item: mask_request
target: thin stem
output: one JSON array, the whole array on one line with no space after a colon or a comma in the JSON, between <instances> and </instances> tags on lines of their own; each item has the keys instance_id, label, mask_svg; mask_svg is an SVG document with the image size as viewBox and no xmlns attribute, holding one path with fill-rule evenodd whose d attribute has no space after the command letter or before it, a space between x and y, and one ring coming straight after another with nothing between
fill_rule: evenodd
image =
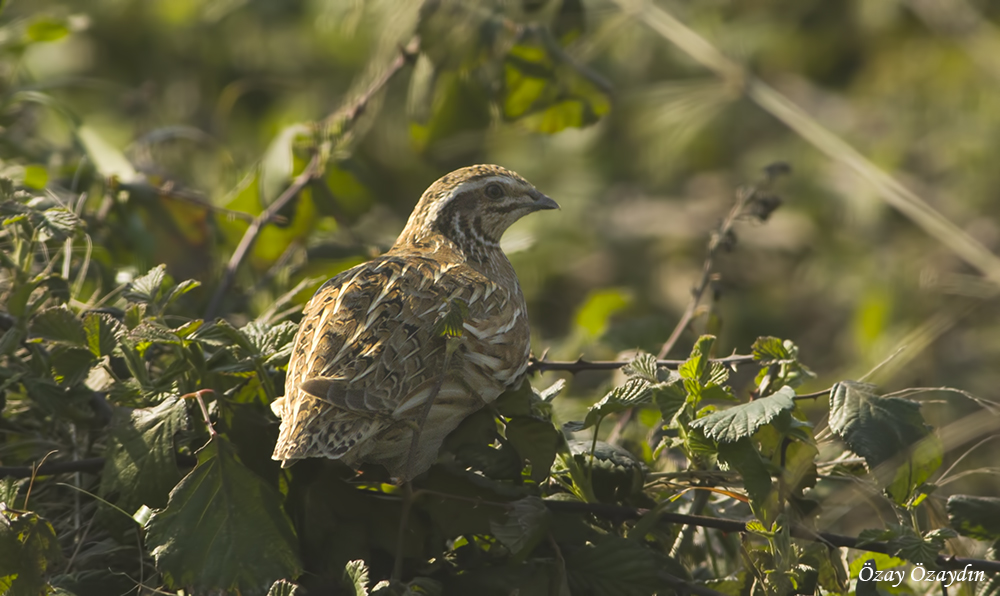
<instances>
[{"instance_id":1,"label":"thin stem","mask_svg":"<svg viewBox=\"0 0 1000 596\"><path fill-rule=\"evenodd\" d=\"M528 373L537 372L541 373L553 371L561 371L575 373L585 371L616 370L627 365L629 361L590 361L580 358L575 361L551 361L543 359L531 358L527 369ZM724 358L712 359L711 362L732 366L753 363L755 358L751 355L732 355ZM685 360L666 360L662 359L657 361L657 366L671 369L675 369L684 364Z\"/></svg>"}]
</instances>

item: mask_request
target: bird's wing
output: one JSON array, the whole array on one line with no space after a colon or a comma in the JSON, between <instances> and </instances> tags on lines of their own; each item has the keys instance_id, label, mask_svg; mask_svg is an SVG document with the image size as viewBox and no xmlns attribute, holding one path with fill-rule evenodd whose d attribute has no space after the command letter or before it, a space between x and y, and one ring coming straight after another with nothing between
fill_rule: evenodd
<instances>
[{"instance_id":1,"label":"bird's wing","mask_svg":"<svg viewBox=\"0 0 1000 596\"><path fill-rule=\"evenodd\" d=\"M308 303L297 335L287 375L285 396L276 408L283 422L274 458L285 460L314 456L339 457L398 419L415 416L441 375L451 373L445 393L453 398L455 409L461 409L460 394L480 403L493 400L527 362L527 328L519 293L516 301L518 326L501 322L511 306L510 296L488 279L461 265L440 263L428 258L381 257L340 274L325 284ZM470 331L465 347L445 372L445 345L440 323L457 300L469 307L463 329ZM455 386L460 376L464 390ZM513 359L504 353L514 349Z\"/></svg>"}]
</instances>

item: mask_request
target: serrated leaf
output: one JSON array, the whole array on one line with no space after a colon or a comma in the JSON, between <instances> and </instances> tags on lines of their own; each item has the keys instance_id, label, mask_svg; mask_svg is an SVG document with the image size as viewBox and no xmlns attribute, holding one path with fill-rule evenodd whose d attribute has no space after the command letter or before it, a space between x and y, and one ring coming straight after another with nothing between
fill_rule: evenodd
<instances>
[{"instance_id":1,"label":"serrated leaf","mask_svg":"<svg viewBox=\"0 0 1000 596\"><path fill-rule=\"evenodd\" d=\"M690 422L690 428L701 429L707 437L723 443L728 443L751 436L764 425L770 422L782 412L794 409L794 390L786 386L774 394L716 412Z\"/></svg>"},{"instance_id":2,"label":"serrated leaf","mask_svg":"<svg viewBox=\"0 0 1000 596\"><path fill-rule=\"evenodd\" d=\"M594 544L578 549L566 557L566 567L569 584L573 594L601 596L650 596L663 587L657 577L666 562L664 557L637 541L610 536Z\"/></svg>"},{"instance_id":3,"label":"serrated leaf","mask_svg":"<svg viewBox=\"0 0 1000 596\"><path fill-rule=\"evenodd\" d=\"M348 589L353 589L355 596L368 596L367 586L369 582L369 573L366 565L363 560L354 560L348 562L345 566L342 584Z\"/></svg>"},{"instance_id":4,"label":"serrated leaf","mask_svg":"<svg viewBox=\"0 0 1000 596\"><path fill-rule=\"evenodd\" d=\"M629 380L624 384L616 387L609 392L597 403L591 406L580 430L594 426L607 415L624 411L651 401L652 392L648 382L639 378L634 378Z\"/></svg>"},{"instance_id":5,"label":"serrated leaf","mask_svg":"<svg viewBox=\"0 0 1000 596\"><path fill-rule=\"evenodd\" d=\"M298 592L299 586L286 580L282 579L273 583L267 593L267 596L295 596ZM360 596L366 596L366 592L363 591L356 593Z\"/></svg>"},{"instance_id":6,"label":"serrated leaf","mask_svg":"<svg viewBox=\"0 0 1000 596\"><path fill-rule=\"evenodd\" d=\"M297 541L290 522L282 509L280 495L240 462L232 445L224 437L216 436L198 453L199 463L171 492L167 507L155 513L147 527L146 542L167 584L173 586L192 586L199 590L262 590L277 579L297 576L302 568L297 552Z\"/></svg>"},{"instance_id":7,"label":"serrated leaf","mask_svg":"<svg viewBox=\"0 0 1000 596\"><path fill-rule=\"evenodd\" d=\"M181 478L176 462L174 436L187 426L187 414L184 402L176 397L170 397L155 407L130 410L122 408L117 410L112 418L109 444L105 456L105 464L102 472L100 494L106 498L117 494L116 503L126 511L135 511L144 505L156 508L166 505L169 493Z\"/></svg>"},{"instance_id":8,"label":"serrated leaf","mask_svg":"<svg viewBox=\"0 0 1000 596\"><path fill-rule=\"evenodd\" d=\"M788 350L780 338L770 337L759 337L752 346L752 352L754 359L764 365L769 365L778 362L793 359L792 355Z\"/></svg>"},{"instance_id":9,"label":"serrated leaf","mask_svg":"<svg viewBox=\"0 0 1000 596\"><path fill-rule=\"evenodd\" d=\"M513 417L507 423L505 429L505 436L523 460L531 461L531 479L537 483L543 482L548 476L556 455L557 448L561 439L559 431L548 421L527 417Z\"/></svg>"},{"instance_id":10,"label":"serrated leaf","mask_svg":"<svg viewBox=\"0 0 1000 596\"><path fill-rule=\"evenodd\" d=\"M85 318L83 324L87 344L92 354L98 358L111 355L121 338L127 331L123 324L107 313L90 313Z\"/></svg>"},{"instance_id":11,"label":"serrated leaf","mask_svg":"<svg viewBox=\"0 0 1000 596\"><path fill-rule=\"evenodd\" d=\"M83 226L82 220L73 212L68 209L60 207L46 209L42 214L42 219L39 226L39 237L41 241L46 241L51 239L62 240L73 235L76 229Z\"/></svg>"},{"instance_id":12,"label":"serrated leaf","mask_svg":"<svg viewBox=\"0 0 1000 596\"><path fill-rule=\"evenodd\" d=\"M56 345L50 351L52 366L55 380L65 386L73 386L86 379L94 362L94 357L88 348L65 345Z\"/></svg>"},{"instance_id":13,"label":"serrated leaf","mask_svg":"<svg viewBox=\"0 0 1000 596\"><path fill-rule=\"evenodd\" d=\"M835 385L830 398L830 429L840 436L852 451L863 458L892 499L898 504L906 503L915 488L926 482L941 464L943 449L940 442L924 422L918 403L908 400L877 395L873 385L851 381L845 381Z\"/></svg>"},{"instance_id":14,"label":"serrated leaf","mask_svg":"<svg viewBox=\"0 0 1000 596\"><path fill-rule=\"evenodd\" d=\"M166 280L166 272L165 265L161 264L149 270L145 275L134 279L123 293L124 298L132 302L136 302L146 304L155 304L160 297L164 285Z\"/></svg>"},{"instance_id":15,"label":"serrated leaf","mask_svg":"<svg viewBox=\"0 0 1000 596\"><path fill-rule=\"evenodd\" d=\"M33 336L77 346L86 346L86 336L82 322L77 317L65 304L40 311L32 318L30 330Z\"/></svg>"},{"instance_id":16,"label":"serrated leaf","mask_svg":"<svg viewBox=\"0 0 1000 596\"><path fill-rule=\"evenodd\" d=\"M493 535L516 557L526 555L537 545L547 532L551 517L551 513L540 498L534 495L512 502L502 522L491 520L490 525Z\"/></svg>"},{"instance_id":17,"label":"serrated leaf","mask_svg":"<svg viewBox=\"0 0 1000 596\"><path fill-rule=\"evenodd\" d=\"M946 505L951 526L961 534L978 540L995 541L1000 540L1000 498L992 497L965 495L954 495L949 497Z\"/></svg>"},{"instance_id":18,"label":"serrated leaf","mask_svg":"<svg viewBox=\"0 0 1000 596\"><path fill-rule=\"evenodd\" d=\"M46 593L46 576L54 571L54 567L62 561L62 554L56 533L50 522L35 513L0 509L0 589L7 586L3 593L7 596L33 596Z\"/></svg>"},{"instance_id":19,"label":"serrated leaf","mask_svg":"<svg viewBox=\"0 0 1000 596\"><path fill-rule=\"evenodd\" d=\"M630 377L637 377L645 380L651 383L659 383L657 360L654 355L646 353L640 353L622 369L623 373Z\"/></svg>"}]
</instances>

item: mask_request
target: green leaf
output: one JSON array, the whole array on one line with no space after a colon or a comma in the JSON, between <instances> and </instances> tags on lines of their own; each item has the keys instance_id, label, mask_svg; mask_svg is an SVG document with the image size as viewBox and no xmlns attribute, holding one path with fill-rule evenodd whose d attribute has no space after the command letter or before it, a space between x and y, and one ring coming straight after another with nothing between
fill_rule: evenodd
<instances>
[{"instance_id":1,"label":"green leaf","mask_svg":"<svg viewBox=\"0 0 1000 596\"><path fill-rule=\"evenodd\" d=\"M56 345L51 350L51 361L55 379L63 386L73 386L86 379L94 362L94 357L88 348L64 345Z\"/></svg>"},{"instance_id":2,"label":"green leaf","mask_svg":"<svg viewBox=\"0 0 1000 596\"><path fill-rule=\"evenodd\" d=\"M943 449L939 439L931 433L931 428L925 424L918 403L908 400L877 395L873 385L851 381L836 384L830 396L830 427L854 453L864 458L880 484L897 504L905 504L916 488L928 480L941 464Z\"/></svg>"},{"instance_id":3,"label":"green leaf","mask_svg":"<svg viewBox=\"0 0 1000 596\"><path fill-rule=\"evenodd\" d=\"M87 346L87 340L83 324L65 304L40 311L32 318L30 330L33 336L57 342L64 343L75 346Z\"/></svg>"},{"instance_id":4,"label":"green leaf","mask_svg":"<svg viewBox=\"0 0 1000 596\"><path fill-rule=\"evenodd\" d=\"M719 460L725 462L730 468L739 472L742 478L745 489L754 507L755 513L766 521L770 521L769 517L765 515L762 508L766 503L772 489L772 480L766 464L752 441L745 437L733 442L720 443L718 447L718 454Z\"/></svg>"},{"instance_id":5,"label":"green leaf","mask_svg":"<svg viewBox=\"0 0 1000 596\"><path fill-rule=\"evenodd\" d=\"M491 532L517 558L522 558L528 555L547 533L551 517L551 514L540 497L530 496L511 503L503 522L490 521Z\"/></svg>"},{"instance_id":6,"label":"green leaf","mask_svg":"<svg viewBox=\"0 0 1000 596\"><path fill-rule=\"evenodd\" d=\"M723 443L729 443L751 436L760 428L774 419L782 412L794 409L794 390L786 386L774 394L716 412L690 422L690 427L701 429L707 437Z\"/></svg>"},{"instance_id":7,"label":"green leaf","mask_svg":"<svg viewBox=\"0 0 1000 596\"><path fill-rule=\"evenodd\" d=\"M18 512L0 508L0 589L5 596L35 596L47 593L45 576L51 573L56 565L62 563L62 554L55 530L47 520L32 512Z\"/></svg>"},{"instance_id":8,"label":"green leaf","mask_svg":"<svg viewBox=\"0 0 1000 596\"><path fill-rule=\"evenodd\" d=\"M265 153L261 163L260 186L260 195L263 199L263 204L271 204L290 184L294 168L293 147L296 138L308 134L309 128L304 124L298 123L286 127L274 138Z\"/></svg>"},{"instance_id":9,"label":"green leaf","mask_svg":"<svg viewBox=\"0 0 1000 596\"><path fill-rule=\"evenodd\" d=\"M548 476L556 455L556 451L561 439L559 432L549 421L528 417L514 417L507 422L505 429L505 436L523 460L531 461L531 479L537 483L542 483Z\"/></svg>"},{"instance_id":10,"label":"green leaf","mask_svg":"<svg viewBox=\"0 0 1000 596\"><path fill-rule=\"evenodd\" d=\"M87 344L92 354L96 357L110 356L121 338L126 332L124 325L110 315L103 313L90 313L85 318L83 324Z\"/></svg>"},{"instance_id":11,"label":"green leaf","mask_svg":"<svg viewBox=\"0 0 1000 596\"><path fill-rule=\"evenodd\" d=\"M639 542L619 537L609 536L596 543L578 549L566 557L566 568L572 595L612 596L650 596L663 587L658 578L658 574L665 565L665 558Z\"/></svg>"},{"instance_id":12,"label":"green leaf","mask_svg":"<svg viewBox=\"0 0 1000 596\"><path fill-rule=\"evenodd\" d=\"M34 20L27 28L27 35L29 39L35 42L51 42L61 39L69 34L70 30L66 22L48 17L41 17Z\"/></svg>"},{"instance_id":13,"label":"green leaf","mask_svg":"<svg viewBox=\"0 0 1000 596\"><path fill-rule=\"evenodd\" d=\"M795 358L781 339L774 337L761 337L756 340L752 346L752 354L755 360L764 365L768 365L784 361L792 360Z\"/></svg>"},{"instance_id":14,"label":"green leaf","mask_svg":"<svg viewBox=\"0 0 1000 596\"><path fill-rule=\"evenodd\" d=\"M343 587L349 590L353 589L355 596L368 596L367 586L369 582L369 573L364 560L354 560L348 562L345 566L342 581ZM291 592L284 596L294 596Z\"/></svg>"},{"instance_id":15,"label":"green leaf","mask_svg":"<svg viewBox=\"0 0 1000 596\"><path fill-rule=\"evenodd\" d=\"M591 292L577 312L575 317L576 325L585 331L589 337L595 339L601 337L607 330L610 317L627 307L631 302L631 296L626 291L619 289L608 289Z\"/></svg>"},{"instance_id":16,"label":"green leaf","mask_svg":"<svg viewBox=\"0 0 1000 596\"><path fill-rule=\"evenodd\" d=\"M180 479L180 473L176 464L174 436L187 426L187 414L184 401L176 397L170 397L155 407L129 410L123 408L116 411L111 423L110 439L102 474L100 494L107 497L117 494L116 504L128 512L137 510L140 506L159 507L166 505L170 491Z\"/></svg>"},{"instance_id":17,"label":"green leaf","mask_svg":"<svg viewBox=\"0 0 1000 596\"><path fill-rule=\"evenodd\" d=\"M60 207L56 208L49 208L42 212L42 219L39 226L39 236L40 240L45 241L52 239L63 240L73 235L76 230L84 227L82 220L72 211L65 208Z\"/></svg>"},{"instance_id":18,"label":"green leaf","mask_svg":"<svg viewBox=\"0 0 1000 596\"><path fill-rule=\"evenodd\" d=\"M91 127L84 125L76 129L77 138L100 174L108 178L116 178L123 183L131 183L137 181L140 177L135 169L122 152L110 144Z\"/></svg>"},{"instance_id":19,"label":"green leaf","mask_svg":"<svg viewBox=\"0 0 1000 596\"><path fill-rule=\"evenodd\" d=\"M283 579L273 583L267 593L267 596L295 596L298 592L299 586ZM367 591L361 591L356 593L359 596L367 596ZM364 577L367 581L367 572ZM350 567L351 563L348 564Z\"/></svg>"},{"instance_id":20,"label":"green leaf","mask_svg":"<svg viewBox=\"0 0 1000 596\"><path fill-rule=\"evenodd\" d=\"M32 164L24 167L24 178L22 182L24 186L32 188L36 190L41 190L45 188L48 182L48 170L44 165Z\"/></svg>"},{"instance_id":21,"label":"green leaf","mask_svg":"<svg viewBox=\"0 0 1000 596\"><path fill-rule=\"evenodd\" d=\"M199 453L199 464L171 492L167 507L155 513L147 527L146 542L166 582L172 586L192 586L199 590L261 590L277 579L297 576L302 570L297 551L297 541L291 525L281 506L281 496L240 462L231 443L217 435Z\"/></svg>"},{"instance_id":22,"label":"green leaf","mask_svg":"<svg viewBox=\"0 0 1000 596\"><path fill-rule=\"evenodd\" d=\"M994 541L1000 540L1000 498L966 495L952 495L947 502L947 509L951 526L963 535L979 540Z\"/></svg>"},{"instance_id":23,"label":"green leaf","mask_svg":"<svg viewBox=\"0 0 1000 596\"><path fill-rule=\"evenodd\" d=\"M161 292L167 280L165 265L161 264L149 270L149 271L142 276L134 279L123 293L123 295L128 301L146 304L155 304L161 296Z\"/></svg>"},{"instance_id":24,"label":"green leaf","mask_svg":"<svg viewBox=\"0 0 1000 596\"><path fill-rule=\"evenodd\" d=\"M642 378L634 378L629 380L624 384L616 387L609 392L598 402L589 408L586 418L582 423L574 422L564 425L576 432L593 426L609 414L621 412L651 402L652 392L649 383Z\"/></svg>"}]
</instances>

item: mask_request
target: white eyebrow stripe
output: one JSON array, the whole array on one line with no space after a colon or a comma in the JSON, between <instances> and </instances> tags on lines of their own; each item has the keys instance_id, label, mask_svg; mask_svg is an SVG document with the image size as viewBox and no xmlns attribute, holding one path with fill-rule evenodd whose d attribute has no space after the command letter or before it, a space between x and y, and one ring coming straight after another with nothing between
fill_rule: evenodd
<instances>
[{"instance_id":1,"label":"white eyebrow stripe","mask_svg":"<svg viewBox=\"0 0 1000 596\"><path fill-rule=\"evenodd\" d=\"M491 183L500 183L508 187L512 179L508 176L495 174L480 178L466 181L455 187L447 197L433 203L427 217L428 222L436 221L440 211L458 196L467 192L482 188Z\"/></svg>"}]
</instances>

